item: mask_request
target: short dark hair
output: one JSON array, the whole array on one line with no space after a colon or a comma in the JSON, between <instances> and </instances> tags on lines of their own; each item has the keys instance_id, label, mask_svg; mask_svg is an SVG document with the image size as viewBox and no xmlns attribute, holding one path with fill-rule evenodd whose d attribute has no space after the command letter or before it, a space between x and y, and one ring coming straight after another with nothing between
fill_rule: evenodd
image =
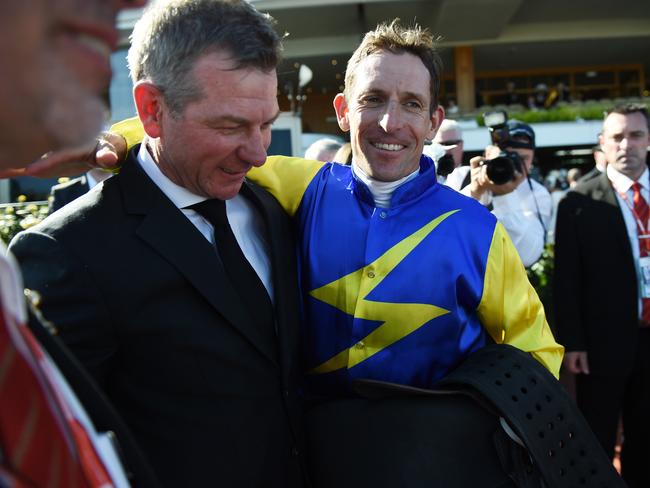
<instances>
[{"instance_id":1,"label":"short dark hair","mask_svg":"<svg viewBox=\"0 0 650 488\"><path fill-rule=\"evenodd\" d=\"M624 115L629 115L635 113L639 113L645 118L648 129L650 132L650 117L646 105L643 104L633 103L624 104L618 105L609 110L605 112L605 118L613 113Z\"/></svg>"},{"instance_id":2,"label":"short dark hair","mask_svg":"<svg viewBox=\"0 0 650 488\"><path fill-rule=\"evenodd\" d=\"M162 91L166 102L173 113L180 113L187 103L200 99L202 94L190 74L197 59L210 51L222 50L230 55L235 69L254 68L267 72L274 70L280 61L281 39L273 29L274 21L269 15L260 13L246 0L168 0L151 3L137 23L131 36L132 44L128 54L129 67L133 83L147 78Z\"/></svg>"},{"instance_id":3,"label":"short dark hair","mask_svg":"<svg viewBox=\"0 0 650 488\"><path fill-rule=\"evenodd\" d=\"M376 29L365 34L364 38L347 63L344 94L349 101L350 91L354 83L355 71L358 65L367 57L378 52L385 51L397 54L406 52L417 56L422 62L430 74L431 114L437 108L439 101L440 78L442 70L442 62L435 45L437 41L429 31L416 24L412 27L408 28L402 25L399 19L394 19L390 24L386 23L379 24Z\"/></svg>"}]
</instances>

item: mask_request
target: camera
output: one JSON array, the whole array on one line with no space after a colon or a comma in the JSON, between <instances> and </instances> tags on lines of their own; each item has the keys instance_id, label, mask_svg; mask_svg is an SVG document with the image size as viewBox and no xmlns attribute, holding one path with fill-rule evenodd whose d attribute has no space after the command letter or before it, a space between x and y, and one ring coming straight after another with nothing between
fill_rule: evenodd
<instances>
[{"instance_id":1,"label":"camera","mask_svg":"<svg viewBox=\"0 0 650 488\"><path fill-rule=\"evenodd\" d=\"M489 179L493 182L498 185L504 184L514 179L516 172L522 172L523 163L519 154L513 151L508 151L504 149L511 145L511 141L510 134L507 123L508 119L505 111L496 111L483 114L484 124L488 127L491 139L493 145L499 147L500 151L497 157L485 161L484 163L487 167L486 172Z\"/></svg>"},{"instance_id":2,"label":"camera","mask_svg":"<svg viewBox=\"0 0 650 488\"><path fill-rule=\"evenodd\" d=\"M450 154L445 154L439 158L438 158L436 166L436 171L437 175L445 177L449 175L455 168L455 162L453 156Z\"/></svg>"}]
</instances>

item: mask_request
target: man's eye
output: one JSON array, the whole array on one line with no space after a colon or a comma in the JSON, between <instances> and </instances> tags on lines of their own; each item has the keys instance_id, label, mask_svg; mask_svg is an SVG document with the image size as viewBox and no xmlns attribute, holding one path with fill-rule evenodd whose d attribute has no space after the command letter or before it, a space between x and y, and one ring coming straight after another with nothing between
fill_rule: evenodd
<instances>
[{"instance_id":1,"label":"man's eye","mask_svg":"<svg viewBox=\"0 0 650 488\"><path fill-rule=\"evenodd\" d=\"M418 110L422 109L422 106L420 102L416 101L408 101L406 104L407 108L411 109Z\"/></svg>"},{"instance_id":2,"label":"man's eye","mask_svg":"<svg viewBox=\"0 0 650 488\"><path fill-rule=\"evenodd\" d=\"M381 98L377 96L367 96L362 99L362 103L371 104L376 104L381 102Z\"/></svg>"}]
</instances>

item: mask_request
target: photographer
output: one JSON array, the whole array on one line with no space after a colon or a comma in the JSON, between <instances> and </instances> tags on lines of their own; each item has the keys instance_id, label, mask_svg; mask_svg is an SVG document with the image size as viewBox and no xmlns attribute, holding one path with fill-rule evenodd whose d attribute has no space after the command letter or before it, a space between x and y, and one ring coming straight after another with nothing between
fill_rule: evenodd
<instances>
[{"instance_id":1,"label":"photographer","mask_svg":"<svg viewBox=\"0 0 650 488\"><path fill-rule=\"evenodd\" d=\"M492 139L493 144L486 148L484 157L475 157L470 162L470 166L458 168L448 177L447 184L487 206L507 230L525 266L529 267L539 259L543 250L552 212L552 201L549 193L544 186L528 176L533 163L535 146L535 134L530 126L516 120L505 121L505 113L501 113L504 119L493 124L486 120Z\"/></svg>"}]
</instances>

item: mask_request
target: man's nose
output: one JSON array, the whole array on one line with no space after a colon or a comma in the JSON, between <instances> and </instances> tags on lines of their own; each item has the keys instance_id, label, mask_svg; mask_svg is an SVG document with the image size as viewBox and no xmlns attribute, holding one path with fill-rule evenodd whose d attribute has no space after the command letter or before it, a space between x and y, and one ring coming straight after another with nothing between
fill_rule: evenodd
<instances>
[{"instance_id":1,"label":"man's nose","mask_svg":"<svg viewBox=\"0 0 650 488\"><path fill-rule=\"evenodd\" d=\"M622 149L626 149L627 148L629 144L629 140L628 137L623 137L620 142L618 146Z\"/></svg>"},{"instance_id":2,"label":"man's nose","mask_svg":"<svg viewBox=\"0 0 650 488\"><path fill-rule=\"evenodd\" d=\"M239 151L239 157L243 160L251 164L256 167L263 165L266 160L267 154L267 149L270 141L268 139L260 130L253 132L241 145Z\"/></svg>"},{"instance_id":3,"label":"man's nose","mask_svg":"<svg viewBox=\"0 0 650 488\"><path fill-rule=\"evenodd\" d=\"M386 133L392 132L401 128L403 124L403 119L401 111L401 106L396 102L389 102L386 106L386 108L381 116L379 124Z\"/></svg>"}]
</instances>

